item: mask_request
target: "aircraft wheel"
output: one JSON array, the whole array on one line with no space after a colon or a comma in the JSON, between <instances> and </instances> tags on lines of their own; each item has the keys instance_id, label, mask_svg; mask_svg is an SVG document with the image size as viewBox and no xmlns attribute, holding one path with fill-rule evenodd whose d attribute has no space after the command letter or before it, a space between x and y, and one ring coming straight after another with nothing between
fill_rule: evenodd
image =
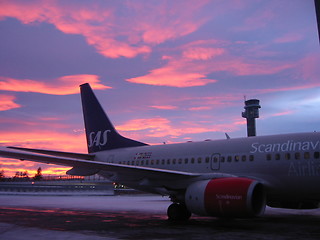
<instances>
[{"instance_id":1,"label":"aircraft wheel","mask_svg":"<svg viewBox=\"0 0 320 240\"><path fill-rule=\"evenodd\" d=\"M184 204L182 204L174 203L170 205L167 210L167 213L169 220L178 221L188 220L191 216L191 214Z\"/></svg>"}]
</instances>

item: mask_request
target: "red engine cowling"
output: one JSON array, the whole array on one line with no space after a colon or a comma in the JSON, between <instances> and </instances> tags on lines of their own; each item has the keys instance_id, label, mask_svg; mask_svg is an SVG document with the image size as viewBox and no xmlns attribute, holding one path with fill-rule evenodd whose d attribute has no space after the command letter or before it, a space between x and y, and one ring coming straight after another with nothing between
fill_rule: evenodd
<instances>
[{"instance_id":1,"label":"red engine cowling","mask_svg":"<svg viewBox=\"0 0 320 240\"><path fill-rule=\"evenodd\" d=\"M185 203L189 211L198 215L205 215L221 217L247 217L258 216L264 213L266 202L265 192L262 184L254 180L245 178L238 178L224 178L209 180L199 181L192 184L187 188L185 198Z\"/></svg>"}]
</instances>

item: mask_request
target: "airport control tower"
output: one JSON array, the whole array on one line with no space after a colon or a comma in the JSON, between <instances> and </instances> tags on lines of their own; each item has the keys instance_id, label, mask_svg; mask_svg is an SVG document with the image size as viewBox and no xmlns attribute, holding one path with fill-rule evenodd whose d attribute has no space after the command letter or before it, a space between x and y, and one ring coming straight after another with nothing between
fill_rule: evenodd
<instances>
[{"instance_id":1,"label":"airport control tower","mask_svg":"<svg viewBox=\"0 0 320 240\"><path fill-rule=\"evenodd\" d=\"M248 137L255 136L256 136L256 129L255 118L259 118L259 108L261 108L260 104L259 106L259 101L260 100L256 99L245 100L245 108L244 106L245 111L243 112L242 113L242 117L247 119L247 133Z\"/></svg>"}]
</instances>

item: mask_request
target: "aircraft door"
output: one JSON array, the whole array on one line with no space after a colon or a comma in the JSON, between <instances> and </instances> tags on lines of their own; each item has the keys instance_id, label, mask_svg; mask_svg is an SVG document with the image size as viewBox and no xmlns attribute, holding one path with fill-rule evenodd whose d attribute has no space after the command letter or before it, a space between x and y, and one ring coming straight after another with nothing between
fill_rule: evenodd
<instances>
[{"instance_id":1,"label":"aircraft door","mask_svg":"<svg viewBox=\"0 0 320 240\"><path fill-rule=\"evenodd\" d=\"M213 155L212 153L211 160L211 169L214 170L219 170L220 168L220 157L221 157L219 153L214 153Z\"/></svg>"}]
</instances>

